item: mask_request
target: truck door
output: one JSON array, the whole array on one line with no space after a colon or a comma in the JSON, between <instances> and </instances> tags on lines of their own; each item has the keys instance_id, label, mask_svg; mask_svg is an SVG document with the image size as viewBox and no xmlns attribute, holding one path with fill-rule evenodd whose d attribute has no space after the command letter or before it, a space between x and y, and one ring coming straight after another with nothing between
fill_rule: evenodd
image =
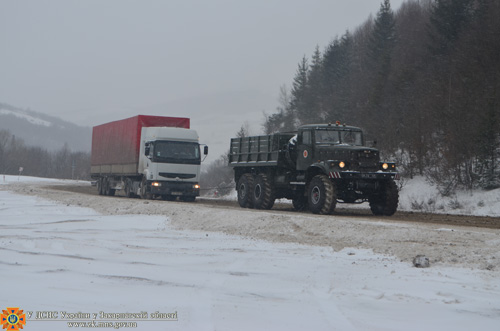
<instances>
[{"instance_id":1,"label":"truck door","mask_svg":"<svg viewBox=\"0 0 500 331\"><path fill-rule=\"evenodd\" d=\"M297 170L305 170L314 162L312 161L313 155L313 143L312 130L307 129L305 130L299 131L298 139L297 160Z\"/></svg>"}]
</instances>

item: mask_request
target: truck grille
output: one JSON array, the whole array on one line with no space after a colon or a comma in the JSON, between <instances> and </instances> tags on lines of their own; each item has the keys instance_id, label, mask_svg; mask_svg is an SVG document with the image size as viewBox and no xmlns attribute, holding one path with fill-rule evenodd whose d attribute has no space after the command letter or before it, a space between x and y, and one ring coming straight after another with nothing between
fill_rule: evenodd
<instances>
[{"instance_id":1,"label":"truck grille","mask_svg":"<svg viewBox=\"0 0 500 331\"><path fill-rule=\"evenodd\" d=\"M377 151L370 150L366 149L368 150L357 151L355 154L356 159L358 164L360 168L377 168L378 166L379 160L379 156Z\"/></svg>"},{"instance_id":2,"label":"truck grille","mask_svg":"<svg viewBox=\"0 0 500 331\"><path fill-rule=\"evenodd\" d=\"M190 174L172 173L168 173L160 172L159 175L163 177L168 178L174 179L177 178L182 179L186 179L195 178L196 176L196 174Z\"/></svg>"}]
</instances>

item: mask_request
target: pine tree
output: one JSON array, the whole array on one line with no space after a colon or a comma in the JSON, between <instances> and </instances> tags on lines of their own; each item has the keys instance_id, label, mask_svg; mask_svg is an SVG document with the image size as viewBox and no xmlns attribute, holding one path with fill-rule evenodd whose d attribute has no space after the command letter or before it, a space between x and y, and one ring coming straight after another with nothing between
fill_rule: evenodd
<instances>
[{"instance_id":1,"label":"pine tree","mask_svg":"<svg viewBox=\"0 0 500 331\"><path fill-rule=\"evenodd\" d=\"M249 125L248 121L245 121L241 126L239 131L236 134L236 135L238 138L242 138L246 137L250 135L249 130Z\"/></svg>"},{"instance_id":2,"label":"pine tree","mask_svg":"<svg viewBox=\"0 0 500 331\"><path fill-rule=\"evenodd\" d=\"M373 25L373 30L370 37L368 50L369 54L370 70L367 75L367 78L370 82L370 90L368 94L368 101L363 112L363 116L366 120L366 130L373 132L380 132L378 139L383 143L385 139L382 128L387 126L387 122L391 117L389 106L391 94L388 90L388 80L391 70L392 55L396 41L395 24L394 15L391 8L389 0L384 0L381 6Z\"/></svg>"},{"instance_id":3,"label":"pine tree","mask_svg":"<svg viewBox=\"0 0 500 331\"><path fill-rule=\"evenodd\" d=\"M370 44L371 57L376 61L385 63L390 60L392 50L396 41L395 24L394 15L390 4L390 0L385 0L382 4L375 20Z\"/></svg>"},{"instance_id":4,"label":"pine tree","mask_svg":"<svg viewBox=\"0 0 500 331\"><path fill-rule=\"evenodd\" d=\"M298 65L298 69L294 78L291 94L292 95L291 100L290 107L292 112L294 113L300 124L307 122L309 116L306 102L306 98L308 86L308 78L309 66L307 58L304 56L302 60Z\"/></svg>"},{"instance_id":5,"label":"pine tree","mask_svg":"<svg viewBox=\"0 0 500 331\"><path fill-rule=\"evenodd\" d=\"M396 40L394 15L391 8L389 0L384 0L381 6L374 23L374 27L370 41L370 56L373 67L373 88L371 96L371 107L380 108L385 86L386 86L391 67L391 59Z\"/></svg>"},{"instance_id":6,"label":"pine tree","mask_svg":"<svg viewBox=\"0 0 500 331\"><path fill-rule=\"evenodd\" d=\"M308 111L307 123L319 122L323 122L325 117L323 101L322 95L324 94L323 63L323 58L318 46L317 45L313 54L310 69L308 73L306 100L306 107Z\"/></svg>"},{"instance_id":7,"label":"pine tree","mask_svg":"<svg viewBox=\"0 0 500 331\"><path fill-rule=\"evenodd\" d=\"M327 47L323 59L323 70L324 88L323 102L326 112L326 121L332 122L338 120L348 121L352 119L353 108L350 101L352 89L350 80L352 61L352 38L348 30L341 39L337 38Z\"/></svg>"}]
</instances>

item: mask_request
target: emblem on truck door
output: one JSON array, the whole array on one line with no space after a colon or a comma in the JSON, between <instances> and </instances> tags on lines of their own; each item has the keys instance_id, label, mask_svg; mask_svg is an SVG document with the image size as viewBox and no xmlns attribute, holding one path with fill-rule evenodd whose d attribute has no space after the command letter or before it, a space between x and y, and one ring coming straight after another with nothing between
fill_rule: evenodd
<instances>
[{"instance_id":1,"label":"emblem on truck door","mask_svg":"<svg viewBox=\"0 0 500 331\"><path fill-rule=\"evenodd\" d=\"M303 155L304 158L307 158L308 156L308 151L306 150L304 150Z\"/></svg>"}]
</instances>

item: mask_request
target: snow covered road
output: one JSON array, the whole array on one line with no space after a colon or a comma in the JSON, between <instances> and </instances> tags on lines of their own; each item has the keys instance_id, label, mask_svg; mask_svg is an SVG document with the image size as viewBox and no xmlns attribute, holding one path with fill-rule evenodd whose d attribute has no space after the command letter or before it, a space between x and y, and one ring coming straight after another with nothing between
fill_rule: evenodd
<instances>
[{"instance_id":1,"label":"snow covered road","mask_svg":"<svg viewBox=\"0 0 500 331\"><path fill-rule=\"evenodd\" d=\"M312 216L297 215L292 221L264 213L249 217L249 211L231 212L189 204L160 202L166 209L156 215L144 215L144 208L153 207L138 200L131 200L140 206L124 206L130 199L101 199L98 210L106 204L113 213L106 214L93 209L58 203L33 196L18 195L7 191L8 186L0 186L0 250L1 308L18 307L27 311L58 311L90 313L108 312L119 313L149 312L176 313L176 320L137 320L137 330L456 330L497 330L500 323L500 274L497 269L483 270L475 265L456 267L437 261L428 269L416 269L404 258L374 253L369 244L371 239L362 234L356 239L352 233L370 225L365 222L350 228L345 225L347 237L342 247L323 243L319 246L298 244L278 239L293 234L289 228L296 226L308 229ZM25 330L67 330L69 324L59 316L53 321L28 320ZM411 226L381 223L369 229L385 230L394 228L412 238ZM277 232L282 231L266 240L249 238L247 228L253 229L256 238L267 239L259 231ZM499 233L480 232L476 235L492 243ZM246 237L221 233L235 233L229 223L236 223ZM432 229L428 232L447 235L451 229ZM377 244L379 234L373 233L373 243ZM310 235L326 229L311 229ZM34 184L30 189L36 192L40 188ZM266 222L275 224L264 229ZM457 245L450 238L446 237L450 244ZM468 235L458 234L460 240ZM350 245L357 241L365 244Z\"/></svg>"}]
</instances>

